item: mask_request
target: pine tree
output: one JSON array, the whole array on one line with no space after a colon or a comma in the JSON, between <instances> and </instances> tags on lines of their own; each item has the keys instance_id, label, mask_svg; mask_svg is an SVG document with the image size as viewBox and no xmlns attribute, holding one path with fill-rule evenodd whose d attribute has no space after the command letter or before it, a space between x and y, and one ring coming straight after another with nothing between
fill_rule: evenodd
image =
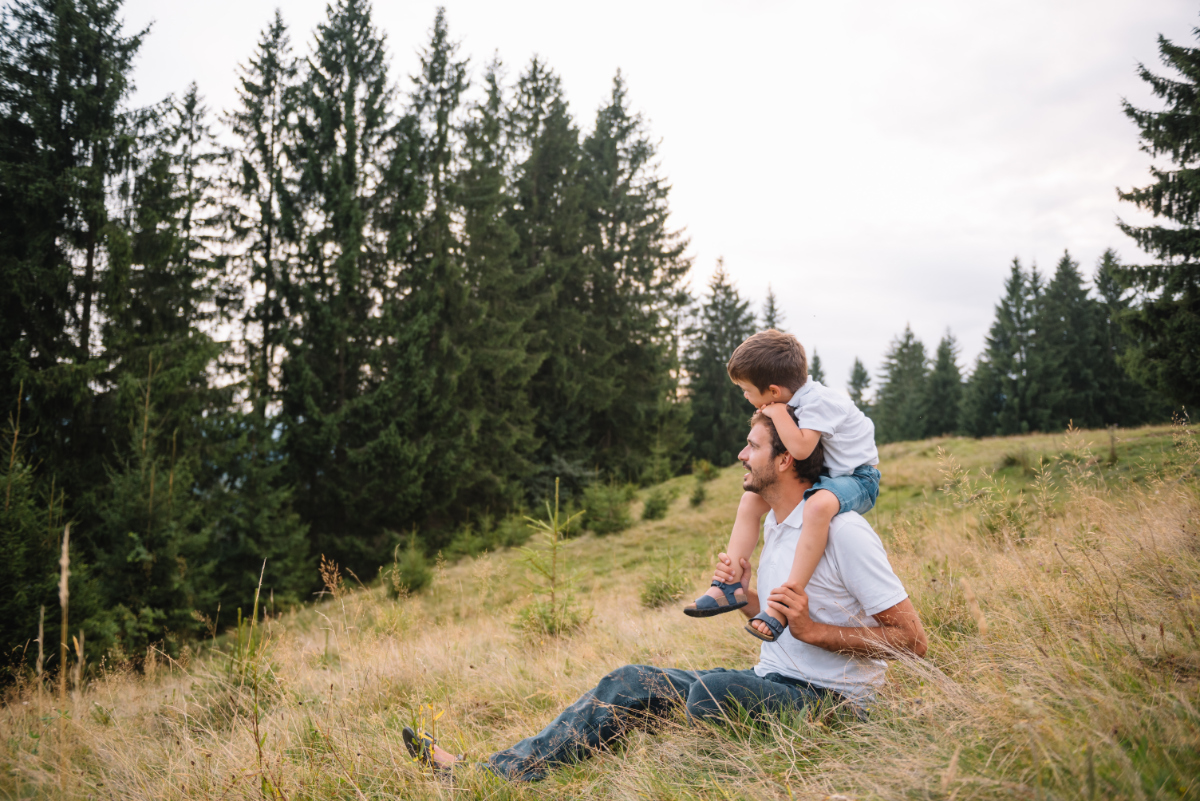
<instances>
[{"instance_id":1,"label":"pine tree","mask_svg":"<svg viewBox=\"0 0 1200 801\"><path fill-rule=\"evenodd\" d=\"M1119 227L1158 263L1118 268L1122 282L1138 291L1140 303L1120 318L1132 337L1124 361L1134 376L1175 403L1193 405L1200 401L1200 244L1196 239L1198 190L1195 185L1193 164L1200 153L1200 137L1196 132L1200 106L1197 78L1200 73L1200 49L1177 46L1160 35L1158 40L1161 62L1177 75L1161 77L1139 63L1138 73L1156 95L1167 102L1165 111L1143 111L1124 101L1125 114L1138 126L1143 149L1153 157L1167 155L1177 170L1152 168L1153 184L1119 193L1120 198L1173 224L1136 226L1119 221Z\"/></svg>"},{"instance_id":2,"label":"pine tree","mask_svg":"<svg viewBox=\"0 0 1200 801\"><path fill-rule=\"evenodd\" d=\"M1077 265L1065 251L1044 296L1040 316L1036 323L1040 346L1049 352L1047 360L1052 367L1054 378L1048 398L1049 414L1046 430L1062 429L1072 422L1078 427L1097 427L1104 424L1097 368L1102 358L1102 349L1098 340L1100 308L1089 296Z\"/></svg>"},{"instance_id":3,"label":"pine tree","mask_svg":"<svg viewBox=\"0 0 1200 801\"><path fill-rule=\"evenodd\" d=\"M1006 400L1003 391L1003 376L988 359L986 352L978 357L974 368L964 387L958 423L958 428L966 434L976 437L994 436L998 433L1000 424L1000 415Z\"/></svg>"},{"instance_id":4,"label":"pine tree","mask_svg":"<svg viewBox=\"0 0 1200 801\"><path fill-rule=\"evenodd\" d=\"M287 166L286 153L294 143L293 105L295 100L297 66L290 49L290 38L278 8L270 25L261 33L255 52L240 70L237 108L225 117L238 144L234 151L239 155L229 181L233 199L229 210L232 233L243 251L235 256L245 281L249 284L253 296L244 323L247 329L257 327L257 339L249 335L245 337L247 365L255 408L262 418L277 389L276 360L285 338L287 284L290 279L289 260L296 235L296 223L286 215L294 207L288 200L295 178Z\"/></svg>"},{"instance_id":5,"label":"pine tree","mask_svg":"<svg viewBox=\"0 0 1200 801\"><path fill-rule=\"evenodd\" d=\"M120 225L110 225L110 214L117 203L140 115L125 105L131 89L132 62L147 31L128 34L122 27L119 1L18 0L6 8L0 28L0 185L0 350L0 388L5 398L16 398L20 376L26 376L26 430L32 432L29 446L44 471L55 476L73 503L103 479L103 458L109 450L95 393L108 384L102 376L108 366L92 346L101 323L96 307L109 281L106 241L121 242ZM81 523L91 519L89 508L78 509Z\"/></svg>"},{"instance_id":6,"label":"pine tree","mask_svg":"<svg viewBox=\"0 0 1200 801\"><path fill-rule=\"evenodd\" d=\"M464 395L460 385L472 370L470 348L480 316L463 267L462 244L453 217L458 209L456 163L463 95L467 87L468 61L457 59L458 44L450 38L444 8L438 8L428 43L420 53L421 72L413 77L412 102L414 122L419 126L421 147L417 177L421 183L425 206L417 215L408 267L400 280L408 295L395 306L393 329L400 361L390 368L391 381L404 381L411 408L411 427L397 429L424 454L422 465L422 491L418 504L421 516L434 519L464 514L467 484L458 476L475 472L476 464L490 458L479 452L475 439L491 393Z\"/></svg>"},{"instance_id":7,"label":"pine tree","mask_svg":"<svg viewBox=\"0 0 1200 801\"><path fill-rule=\"evenodd\" d=\"M516 161L512 188L513 198L506 220L519 237L517 275L526 292L520 300L537 308L529 323L530 349L544 357L527 389L535 410L541 470L549 475L556 460L582 468L594 464L595 446L589 436L597 415L612 404L621 391L606 363L615 356L617 344L607 340L591 314L590 289L595 270L586 247L588 228L580 170L582 157L578 133L563 97L560 79L536 56L518 79L509 117L508 134Z\"/></svg>"},{"instance_id":8,"label":"pine tree","mask_svg":"<svg viewBox=\"0 0 1200 801\"><path fill-rule=\"evenodd\" d=\"M281 377L282 421L290 459L286 481L295 482L297 509L310 527L315 553L323 553L356 570L377 566L387 546L385 527L400 526L414 517L422 496L422 465L431 447L406 437L417 425L413 392L430 390L427 376L406 374L413 354L394 345L401 333L409 344L420 339L420 330L398 330L395 324L401 299L397 261L411 257L417 212L424 207L415 153L421 139L412 118L396 118L383 38L372 22L370 6L365 0L341 0L329 6L327 17L317 28L314 54L307 59L296 103L296 136L286 155L299 174L289 217L296 222L300 249L287 297L291 322Z\"/></svg>"},{"instance_id":9,"label":"pine tree","mask_svg":"<svg viewBox=\"0 0 1200 801\"><path fill-rule=\"evenodd\" d=\"M809 364L809 376L816 381L824 385L825 383L825 377L820 358L814 347L812 353L812 357Z\"/></svg>"},{"instance_id":10,"label":"pine tree","mask_svg":"<svg viewBox=\"0 0 1200 801\"><path fill-rule=\"evenodd\" d=\"M850 398L859 409L865 413L870 413L871 406L868 400L864 398L864 394L869 387L871 380L869 374L860 360L856 356L847 388Z\"/></svg>"},{"instance_id":11,"label":"pine tree","mask_svg":"<svg viewBox=\"0 0 1200 801\"><path fill-rule=\"evenodd\" d=\"M520 504L533 471L531 458L536 449L534 412L526 386L541 363L541 356L530 349L531 334L528 327L537 307L526 301L528 275L517 271L519 239L505 216L510 203L506 178L510 155L505 135L506 111L501 78L502 65L497 58L487 66L483 79L485 98L471 106L463 131L462 165L457 177L457 198L462 217L462 259L466 285L470 286L471 322L464 341L471 363L459 379L459 396L476 401L475 435L477 452L488 457L475 462L472 474L458 477L464 494L486 509Z\"/></svg>"},{"instance_id":12,"label":"pine tree","mask_svg":"<svg viewBox=\"0 0 1200 801\"><path fill-rule=\"evenodd\" d=\"M774 329L782 331L786 316L784 312L778 308L775 294L769 284L768 289L762 312L763 321L762 325L764 329Z\"/></svg>"},{"instance_id":13,"label":"pine tree","mask_svg":"<svg viewBox=\"0 0 1200 801\"><path fill-rule=\"evenodd\" d=\"M1093 283L1098 297L1097 339L1100 351L1094 372L1098 385L1100 414L1104 425L1131 426L1170 418L1170 406L1160 397L1148 390L1129 375L1124 364L1125 354L1130 345L1128 334L1123 329L1121 321L1132 305L1120 278L1121 267L1116 253L1111 248L1106 250L1098 261Z\"/></svg>"},{"instance_id":14,"label":"pine tree","mask_svg":"<svg viewBox=\"0 0 1200 801\"><path fill-rule=\"evenodd\" d=\"M1030 276L1025 273L1018 260L1014 257L1005 286L1005 294L996 308L996 316L986 341L985 356L990 369L994 371L999 384L999 395L1004 399L1001 407L997 410L996 427L991 433L1008 434L1021 433L1029 430L1027 415L1027 373L1031 334Z\"/></svg>"},{"instance_id":15,"label":"pine tree","mask_svg":"<svg viewBox=\"0 0 1200 801\"><path fill-rule=\"evenodd\" d=\"M742 299L725 271L723 261L718 261L718 266L709 283L709 296L700 307L689 331L690 343L684 362L688 376L688 392L692 413L690 424L693 456L721 466L733 464L746 436L746 422L753 410L746 402L741 390L728 377L727 364L733 350L755 331L756 321L747 301Z\"/></svg>"},{"instance_id":16,"label":"pine tree","mask_svg":"<svg viewBox=\"0 0 1200 801\"><path fill-rule=\"evenodd\" d=\"M894 338L885 358L881 372L882 376L873 418L876 423L877 439L882 442L922 439L926 431L927 361L924 345L913 334L907 325L902 335Z\"/></svg>"},{"instance_id":17,"label":"pine tree","mask_svg":"<svg viewBox=\"0 0 1200 801\"><path fill-rule=\"evenodd\" d=\"M925 436L931 437L951 434L958 430L963 391L962 377L957 361L958 351L957 342L948 330L939 343L933 366L927 379L925 406L926 413Z\"/></svg>"},{"instance_id":18,"label":"pine tree","mask_svg":"<svg viewBox=\"0 0 1200 801\"><path fill-rule=\"evenodd\" d=\"M630 113L625 81L617 71L608 103L599 109L593 130L584 141L580 174L586 188L583 201L588 217L588 249L594 257L585 263L593 272L589 282L589 327L594 330L586 352L597 350L595 342L608 342L613 356L596 367L607 371L617 391L610 404L596 412L588 439L595 445L598 463L607 470L635 479L645 471L649 442L676 453L685 445L677 436L662 440L669 430L682 433L676 421L677 368L671 328L673 319L688 300L680 285L691 264L684 254L688 242L669 228L669 186L656 169L656 150L640 114Z\"/></svg>"}]
</instances>

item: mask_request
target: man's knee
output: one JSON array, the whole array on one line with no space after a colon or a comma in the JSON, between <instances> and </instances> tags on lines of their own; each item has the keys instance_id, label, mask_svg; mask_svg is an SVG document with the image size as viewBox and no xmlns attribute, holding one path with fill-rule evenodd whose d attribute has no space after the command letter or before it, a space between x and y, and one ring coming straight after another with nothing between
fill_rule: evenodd
<instances>
[{"instance_id":1,"label":"man's knee","mask_svg":"<svg viewBox=\"0 0 1200 801\"><path fill-rule=\"evenodd\" d=\"M686 701L686 709L688 717L695 720L711 720L723 718L726 713L724 705L730 695L728 686L730 678L727 674L718 673L707 676L696 682L690 687Z\"/></svg>"}]
</instances>

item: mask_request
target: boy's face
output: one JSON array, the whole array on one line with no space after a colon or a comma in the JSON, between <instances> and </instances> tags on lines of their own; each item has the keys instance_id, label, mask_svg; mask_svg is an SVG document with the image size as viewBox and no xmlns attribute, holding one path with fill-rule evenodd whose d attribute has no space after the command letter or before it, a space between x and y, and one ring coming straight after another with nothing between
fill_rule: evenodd
<instances>
[{"instance_id":1,"label":"boy's face","mask_svg":"<svg viewBox=\"0 0 1200 801\"><path fill-rule=\"evenodd\" d=\"M761 391L750 382L742 380L733 381L743 392L744 396L756 409L760 409L770 404L787 400L781 388L776 385L770 385L765 392Z\"/></svg>"}]
</instances>

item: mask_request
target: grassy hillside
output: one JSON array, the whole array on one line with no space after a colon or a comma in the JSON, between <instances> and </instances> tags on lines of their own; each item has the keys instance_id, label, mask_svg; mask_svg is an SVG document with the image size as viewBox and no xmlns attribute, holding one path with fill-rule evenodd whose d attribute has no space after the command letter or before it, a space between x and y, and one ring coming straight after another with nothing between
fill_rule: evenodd
<instances>
[{"instance_id":1,"label":"grassy hillside","mask_svg":"<svg viewBox=\"0 0 1200 801\"><path fill-rule=\"evenodd\" d=\"M866 722L835 713L792 716L758 728L733 718L723 727L695 728L676 718L652 733L633 732L621 747L530 786L509 785L482 775L466 775L455 788L429 780L406 759L399 729L412 720L433 721L446 747L480 757L533 733L608 671L628 662L694 668L751 666L758 650L736 614L698 621L679 614L680 602L645 610L638 599L648 582L686 583L686 598L702 592L713 556L724 545L740 491L740 467L722 470L699 509L688 505L694 478L673 479L679 493L666 518L602 538L589 534L564 543L565 563L576 572L575 600L591 621L566 637L521 634L514 624L531 599L519 551L494 553L439 568L429 589L402 599L329 575L330 595L316 606L258 622L252 638L226 636L174 662L152 660L144 677L110 666L60 710L51 693L26 686L11 691L0 714L0 795L12 797L172 799L269 798L763 798L1192 798L1200 796L1200 559L1199 441L1187 428L1158 428L985 440L950 439L888 445L882 452L883 487L874 522L931 635L928 659L893 662L887 688Z\"/></svg>"}]
</instances>

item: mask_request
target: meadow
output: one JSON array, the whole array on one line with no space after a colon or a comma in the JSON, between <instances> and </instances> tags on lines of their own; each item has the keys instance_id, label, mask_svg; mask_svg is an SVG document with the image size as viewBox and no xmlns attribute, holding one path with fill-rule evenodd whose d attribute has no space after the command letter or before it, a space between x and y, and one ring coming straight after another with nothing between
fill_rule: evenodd
<instances>
[{"instance_id":1,"label":"meadow","mask_svg":"<svg viewBox=\"0 0 1200 801\"><path fill-rule=\"evenodd\" d=\"M25 679L8 689L0 715L0 796L16 799L420 799L471 798L742 799L849 798L992 799L1200 798L1200 437L1185 425L974 440L949 437L882 447L883 493L870 516L931 635L928 658L892 661L887 684L866 720L828 707L758 725L735 715L719 726L691 726L681 716L627 736L619 746L531 785L506 784L481 772L462 771L452 784L432 779L408 759L399 734L406 723L434 727L445 747L479 759L535 732L610 670L628 662L689 668L752 666L758 653L738 614L697 621L678 612L684 600L702 592L716 552L724 546L740 492L740 466L723 469L708 483L700 505L690 503L697 479L686 475L640 493L630 512L636 521L652 492L672 499L666 515L605 536L587 533L562 541L557 567L571 574L555 602L569 604L582 623L558 637L521 624L534 600L526 552L513 548L437 565L429 587L394 597L382 580L361 580L325 564L323 597L306 607L275 614L269 597L235 629L224 619L208 641L192 644L175 660L153 652L139 672L127 665L94 665L63 700L53 684Z\"/></svg>"}]
</instances>

